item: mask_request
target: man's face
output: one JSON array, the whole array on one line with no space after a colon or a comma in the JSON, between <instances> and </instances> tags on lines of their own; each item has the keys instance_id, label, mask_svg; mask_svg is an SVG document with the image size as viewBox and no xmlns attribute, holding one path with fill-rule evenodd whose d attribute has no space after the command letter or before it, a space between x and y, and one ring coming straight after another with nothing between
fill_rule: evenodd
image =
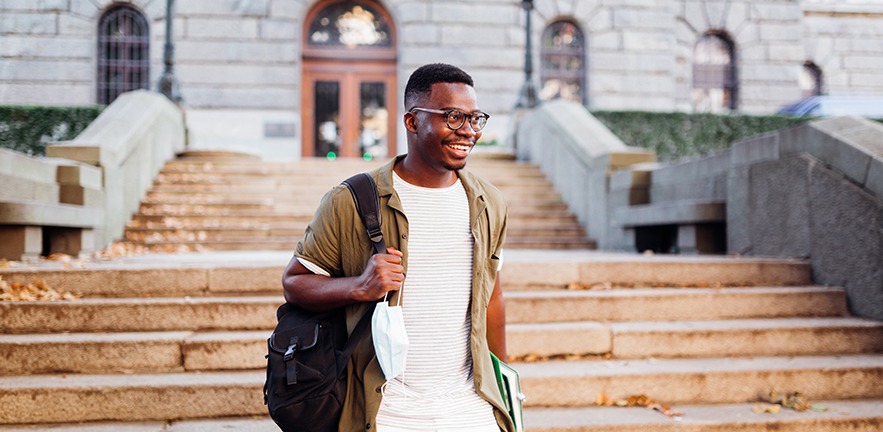
<instances>
[{"instance_id":1,"label":"man's face","mask_svg":"<svg viewBox=\"0 0 883 432\"><path fill-rule=\"evenodd\" d=\"M450 129L446 124L446 115L415 111L411 113L413 122L409 126L409 131L415 134L414 146L409 146L409 153L414 153L428 165L434 167L447 170L457 170L464 167L468 156L472 148L481 136L481 133L473 130L468 120L457 130ZM445 111L452 109L457 109L465 113L470 114L479 110L474 90L471 86L460 83L437 83L432 85L430 96L418 103L418 107Z\"/></svg>"}]
</instances>

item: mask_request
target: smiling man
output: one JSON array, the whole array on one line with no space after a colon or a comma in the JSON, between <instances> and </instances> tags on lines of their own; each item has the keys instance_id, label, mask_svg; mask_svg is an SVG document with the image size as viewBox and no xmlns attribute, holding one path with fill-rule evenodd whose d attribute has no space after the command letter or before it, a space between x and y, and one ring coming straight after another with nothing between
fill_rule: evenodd
<instances>
[{"instance_id":1,"label":"smiling man","mask_svg":"<svg viewBox=\"0 0 883 432\"><path fill-rule=\"evenodd\" d=\"M282 278L286 301L314 311L345 307L350 332L369 302L389 297L390 305L402 305L404 327L409 343L401 372L387 380L376 355L372 335L367 333L356 349L348 366L348 390L339 430L392 432L413 431L470 432L493 432L513 430L498 390L489 351L506 360L505 309L499 279L507 216L504 198L495 187L463 169L489 117L478 106L472 78L459 68L445 64L428 64L413 71L404 94L408 152L371 173L377 184L387 254L374 254L347 187L339 185L325 196Z\"/></svg>"}]
</instances>

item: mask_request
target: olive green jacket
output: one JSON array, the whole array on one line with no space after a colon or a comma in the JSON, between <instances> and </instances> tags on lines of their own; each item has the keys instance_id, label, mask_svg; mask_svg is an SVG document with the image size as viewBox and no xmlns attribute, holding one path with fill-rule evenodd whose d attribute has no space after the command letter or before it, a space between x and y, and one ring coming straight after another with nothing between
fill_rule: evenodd
<instances>
[{"instance_id":1,"label":"olive green jacket","mask_svg":"<svg viewBox=\"0 0 883 432\"><path fill-rule=\"evenodd\" d=\"M515 431L500 395L490 357L486 333L487 309L494 286L501 251L505 238L507 215L506 205L501 192L489 183L464 170L457 172L467 194L474 245L471 310L472 326L470 347L473 359L474 383L477 393L493 405L497 421L503 431ZM339 185L325 195L313 219L306 230L304 239L296 245L295 255L316 264L330 273L332 277L360 276L373 251L351 195L345 185ZM347 367L347 394L339 427L340 432L369 431L375 429L375 420L381 401L380 389L385 380L374 353L370 332L365 332ZM392 170L395 162L404 157L400 156L393 161L370 173L376 182L380 203L383 236L388 245L404 252L403 263L407 274L408 262L408 222L399 199L393 188ZM347 307L348 332L352 331L368 305L363 303ZM396 303L398 296L397 292L389 301Z\"/></svg>"}]
</instances>

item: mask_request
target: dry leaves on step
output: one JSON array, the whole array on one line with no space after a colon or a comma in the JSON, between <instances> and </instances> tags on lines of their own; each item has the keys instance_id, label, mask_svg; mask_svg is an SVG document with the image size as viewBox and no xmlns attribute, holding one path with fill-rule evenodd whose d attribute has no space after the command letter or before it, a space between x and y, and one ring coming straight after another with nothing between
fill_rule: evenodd
<instances>
[{"instance_id":1,"label":"dry leaves on step","mask_svg":"<svg viewBox=\"0 0 883 432\"><path fill-rule=\"evenodd\" d=\"M68 300L73 300L77 298L75 295L48 287L43 279L36 280L32 283L26 284L19 282L7 282L0 276L0 301L45 301Z\"/></svg>"},{"instance_id":2,"label":"dry leaves on step","mask_svg":"<svg viewBox=\"0 0 883 432\"><path fill-rule=\"evenodd\" d=\"M534 363L548 361L558 361L562 360L567 361L590 360L606 360L611 358L611 353L599 354L566 354L544 355L540 355L536 353L530 353L523 355L509 355L509 362Z\"/></svg>"},{"instance_id":3,"label":"dry leaves on step","mask_svg":"<svg viewBox=\"0 0 883 432\"><path fill-rule=\"evenodd\" d=\"M684 415L682 412L673 409L670 405L664 404L656 400L651 398L644 394L632 395L624 399L613 399L608 397L605 393L601 393L596 398L595 404L600 406L623 407L644 407L658 412L670 418L676 419Z\"/></svg>"},{"instance_id":4,"label":"dry leaves on step","mask_svg":"<svg viewBox=\"0 0 883 432\"><path fill-rule=\"evenodd\" d=\"M774 414L779 413L782 407L801 412L809 410L820 412L827 411L827 407L810 403L807 397L801 393L797 392L782 394L772 388L765 399L760 403L752 405L752 410L756 413L767 413Z\"/></svg>"}]
</instances>

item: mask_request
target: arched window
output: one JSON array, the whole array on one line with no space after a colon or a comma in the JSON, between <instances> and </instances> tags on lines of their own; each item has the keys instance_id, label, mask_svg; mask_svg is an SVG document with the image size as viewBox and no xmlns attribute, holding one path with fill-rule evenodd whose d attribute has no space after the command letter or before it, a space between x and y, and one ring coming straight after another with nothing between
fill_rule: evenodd
<instances>
[{"instance_id":1,"label":"arched window","mask_svg":"<svg viewBox=\"0 0 883 432\"><path fill-rule=\"evenodd\" d=\"M707 34L698 41L694 49L693 68L692 105L695 111L704 112L718 112L736 109L738 89L734 57L734 48L732 42L722 34Z\"/></svg>"},{"instance_id":2,"label":"arched window","mask_svg":"<svg viewBox=\"0 0 883 432\"><path fill-rule=\"evenodd\" d=\"M127 5L120 5L112 8L103 14L99 21L98 38L97 103L110 104L122 93L133 90L149 88L149 23L141 12Z\"/></svg>"},{"instance_id":3,"label":"arched window","mask_svg":"<svg viewBox=\"0 0 883 432\"><path fill-rule=\"evenodd\" d=\"M817 65L810 61L806 61L803 66L798 81L802 94L803 98L814 96L822 95L823 78L821 69Z\"/></svg>"},{"instance_id":4,"label":"arched window","mask_svg":"<svg viewBox=\"0 0 883 432\"><path fill-rule=\"evenodd\" d=\"M585 49L583 33L574 22L564 20L559 20L547 26L543 33L541 49L541 67L540 72L541 86L540 97L547 100L557 98L569 99L579 103L585 103Z\"/></svg>"},{"instance_id":5,"label":"arched window","mask_svg":"<svg viewBox=\"0 0 883 432\"><path fill-rule=\"evenodd\" d=\"M312 19L309 25L306 41L308 48L331 47L349 48L362 47L392 47L393 40L387 16L379 10L371 2L363 1L342 1L329 4L318 12Z\"/></svg>"}]
</instances>

